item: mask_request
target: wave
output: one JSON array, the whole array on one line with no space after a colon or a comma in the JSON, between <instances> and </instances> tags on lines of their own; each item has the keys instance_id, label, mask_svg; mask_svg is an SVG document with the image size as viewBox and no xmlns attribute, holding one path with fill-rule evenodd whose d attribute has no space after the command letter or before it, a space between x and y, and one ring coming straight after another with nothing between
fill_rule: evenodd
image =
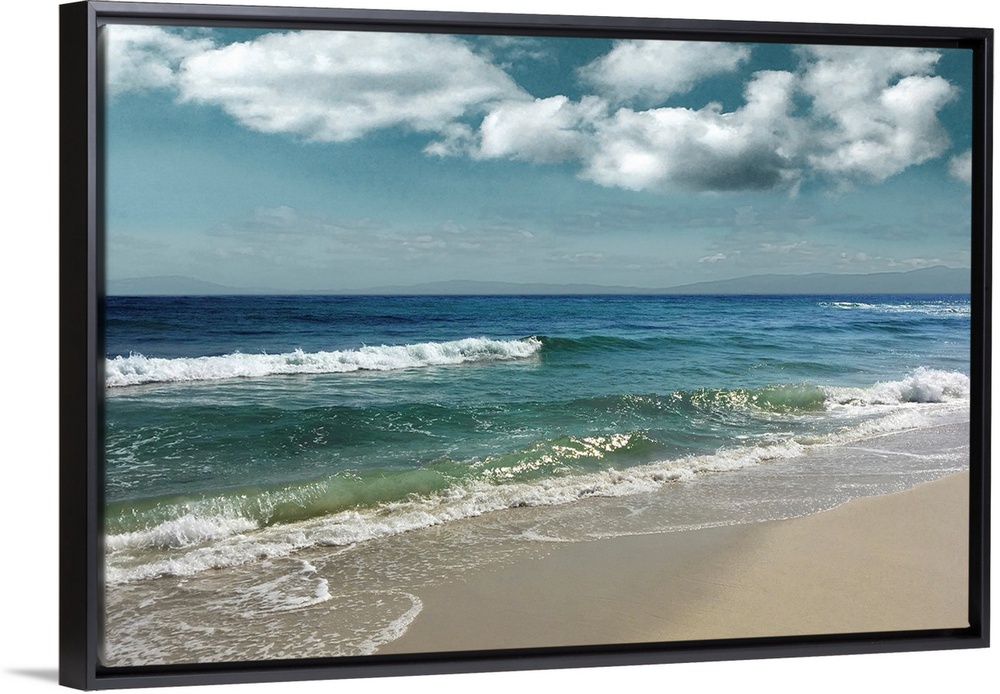
<instances>
[{"instance_id":1,"label":"wave","mask_svg":"<svg viewBox=\"0 0 1000 694\"><path fill-rule=\"evenodd\" d=\"M881 382L869 387L824 387L824 391L826 403L832 407L847 405L860 406L885 405L896 405L902 403L939 403L969 399L971 383L969 377L963 373L918 367L915 371L901 380Z\"/></svg>"},{"instance_id":2,"label":"wave","mask_svg":"<svg viewBox=\"0 0 1000 694\"><path fill-rule=\"evenodd\" d=\"M247 437L252 437L255 455L280 467L291 450L310 450L312 455L329 459L328 466L357 465L344 450L383 450L413 444L430 456L443 455L436 442L464 440L465 460L436 460L429 469L451 478L460 475L472 456L478 456L479 466L549 475L564 464L580 467L633 464L695 448L702 450L741 430L759 430L785 417L818 421L826 414L834 418L871 416L901 405L965 401L969 398L970 380L963 373L919 369L904 378L863 387L820 386L808 383L778 384L753 388L680 390L669 393L623 393L571 399L534 400L481 404L454 403L334 404L287 410L256 403L221 409L213 404L190 404L169 421L161 421L155 431L130 426L108 429L105 445L109 462L127 475L142 469L145 460L175 460L176 474L183 468L193 474L207 446L241 468ZM497 451L490 442L505 439L520 441L538 439L525 449ZM425 489L431 478L409 480L417 492ZM355 499L372 481L365 482L349 496ZM112 486L108 488L128 494L127 487Z\"/></svg>"},{"instance_id":3,"label":"wave","mask_svg":"<svg viewBox=\"0 0 1000 694\"><path fill-rule=\"evenodd\" d=\"M801 456L819 446L843 445L874 436L929 426L968 408L969 378L959 372L919 369L901 380L877 383L865 388L789 386L740 391L695 391L667 396L623 396L605 399L601 407L629 402L642 407L659 407L663 402L686 400L693 406L756 408L785 411L813 410L819 392L825 411L874 414L822 434L804 432L730 444L707 452L685 454L659 441L649 430L637 430L588 436L561 436L539 440L514 450L469 461L439 460L414 470L343 471L323 480L267 490L238 490L208 498L157 500L108 509L106 547L111 558L106 579L115 584L166 575L190 575L207 569L238 565L264 557L280 557L307 546L344 546L510 508L564 504L591 497L619 497L654 491L669 482L690 480L707 473L723 473ZM147 551L164 552L159 559L140 559Z\"/></svg>"},{"instance_id":4,"label":"wave","mask_svg":"<svg viewBox=\"0 0 1000 694\"><path fill-rule=\"evenodd\" d=\"M560 403L558 407L567 411L586 409L619 413L628 412L642 414L672 410L684 413L686 407L703 412L752 411L788 414L837 410L844 406L858 407L915 403L939 403L968 400L970 393L970 378L963 373L919 367L902 379L894 381L880 381L871 386L855 387L822 386L809 383L776 384L754 388L681 390L665 395L614 395Z\"/></svg>"},{"instance_id":5,"label":"wave","mask_svg":"<svg viewBox=\"0 0 1000 694\"><path fill-rule=\"evenodd\" d=\"M519 340L496 340L479 337L445 342L431 342L401 345L365 346L350 350L306 353L301 350L276 355L235 353L224 355L166 359L134 354L107 359L105 366L105 385L109 388L156 383L223 380L237 378L257 378L276 375L341 373L360 371L385 371L476 362L506 361L528 358L538 353L542 346L540 341L531 337Z\"/></svg>"},{"instance_id":6,"label":"wave","mask_svg":"<svg viewBox=\"0 0 1000 694\"><path fill-rule=\"evenodd\" d=\"M880 303L849 301L820 302L820 306L844 310L857 310L889 314L921 314L939 317L971 316L971 303L967 300L937 301L918 301L898 303Z\"/></svg>"},{"instance_id":7,"label":"wave","mask_svg":"<svg viewBox=\"0 0 1000 694\"><path fill-rule=\"evenodd\" d=\"M703 473L735 470L773 460L801 456L804 447L794 441L777 444L722 450L710 455L691 456L623 469L611 469L524 482L494 482L487 479L471 479L423 496L411 492L400 500L348 509L293 523L266 524L240 515L236 498L211 500L202 505L194 503L183 517L141 530L106 537L107 551L127 554L147 549L175 549L181 554L136 565L108 563L105 579L114 584L168 575L192 575L205 570L238 565L261 558L286 556L297 549L313 546L345 546L510 508L559 505L593 497L615 497L653 491L672 481L690 480ZM216 533L230 527L230 535L221 537ZM252 533L247 524L257 526ZM230 510L221 509L231 503Z\"/></svg>"},{"instance_id":8,"label":"wave","mask_svg":"<svg viewBox=\"0 0 1000 694\"><path fill-rule=\"evenodd\" d=\"M199 498L183 497L167 498L110 507L106 516L107 546L110 550L144 547L174 548L190 546L272 525L294 523L358 508L382 508L417 495L424 497L442 493L464 484L502 485L509 483L532 483L604 468L627 468L642 460L652 460L664 449L642 431L589 436L560 436L536 441L518 449L465 461L437 460L415 469L376 468L365 470L353 469L333 474L325 479L267 489L237 489L229 493Z\"/></svg>"}]
</instances>

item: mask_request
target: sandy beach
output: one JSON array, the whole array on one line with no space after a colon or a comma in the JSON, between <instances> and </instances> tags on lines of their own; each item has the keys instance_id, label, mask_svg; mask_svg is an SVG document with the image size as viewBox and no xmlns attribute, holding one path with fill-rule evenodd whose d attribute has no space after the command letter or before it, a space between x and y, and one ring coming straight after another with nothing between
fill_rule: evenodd
<instances>
[{"instance_id":1,"label":"sandy beach","mask_svg":"<svg viewBox=\"0 0 1000 694\"><path fill-rule=\"evenodd\" d=\"M423 652L826 633L967 627L967 517L956 509L967 509L969 476L962 472L891 495L858 499L829 511L789 520L555 545L545 556L471 574L449 584L427 587L418 594L424 608L402 637L380 648L379 653Z\"/></svg>"}]
</instances>

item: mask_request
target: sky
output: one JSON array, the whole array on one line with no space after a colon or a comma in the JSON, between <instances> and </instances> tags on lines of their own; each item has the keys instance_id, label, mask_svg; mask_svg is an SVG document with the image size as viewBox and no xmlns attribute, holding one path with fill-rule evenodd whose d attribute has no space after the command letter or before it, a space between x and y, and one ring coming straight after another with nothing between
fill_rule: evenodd
<instances>
[{"instance_id":1,"label":"sky","mask_svg":"<svg viewBox=\"0 0 1000 694\"><path fill-rule=\"evenodd\" d=\"M661 287L766 273L860 273L910 270L937 265L967 268L970 262L971 50L949 49L784 45L327 31L266 32L261 30L110 25L103 28L104 56L106 276L108 280L179 275L238 288L330 291L453 280Z\"/></svg>"}]
</instances>

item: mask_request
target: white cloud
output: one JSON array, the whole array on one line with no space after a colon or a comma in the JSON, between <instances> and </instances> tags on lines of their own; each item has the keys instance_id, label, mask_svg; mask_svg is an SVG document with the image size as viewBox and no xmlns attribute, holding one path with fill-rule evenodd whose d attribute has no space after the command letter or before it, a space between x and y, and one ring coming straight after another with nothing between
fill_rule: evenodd
<instances>
[{"instance_id":1,"label":"white cloud","mask_svg":"<svg viewBox=\"0 0 1000 694\"><path fill-rule=\"evenodd\" d=\"M112 96L128 91L138 91L157 88L168 88L174 85L177 70L185 57L212 48L212 42L206 38L189 38L152 26L124 25L106 25L102 30L107 69L105 77L107 90Z\"/></svg>"},{"instance_id":2,"label":"white cloud","mask_svg":"<svg viewBox=\"0 0 1000 694\"><path fill-rule=\"evenodd\" d=\"M699 81L712 75L733 71L750 57L750 49L742 45L718 42L642 41L625 40L617 42L611 51L580 69L579 74L584 81L595 88L602 95L620 102L637 101L647 105L662 103L672 95L687 92Z\"/></svg>"},{"instance_id":3,"label":"white cloud","mask_svg":"<svg viewBox=\"0 0 1000 694\"><path fill-rule=\"evenodd\" d=\"M181 101L217 105L247 128L323 142L348 142L380 129L400 128L430 135L425 154L515 159L543 163L574 162L581 177L604 186L640 190L729 190L784 189L794 192L801 181L819 177L837 183L882 180L943 154L950 143L937 114L957 90L934 72L940 54L926 49L819 46L799 48L797 71L756 71L745 84L743 105L725 112L720 105L643 107L689 90L706 77L732 71L749 59L749 47L725 43L620 41L605 55L580 69L580 77L598 93L574 100L562 94L533 100L506 72L459 38L443 35L348 32L294 32L266 34L250 41L216 47L209 41L154 27L115 26L106 28L109 92L172 87ZM963 180L969 179L968 152L950 161L951 174Z\"/></svg>"},{"instance_id":4,"label":"white cloud","mask_svg":"<svg viewBox=\"0 0 1000 694\"><path fill-rule=\"evenodd\" d=\"M931 74L941 54L929 50L880 47L824 47L801 49L805 65L800 87L812 102L811 120L822 127L815 129L815 143L807 155L809 165L819 172L837 177L883 180L911 166L941 155L949 145L947 134L937 118L939 109L956 95L956 89L942 78Z\"/></svg>"},{"instance_id":5,"label":"white cloud","mask_svg":"<svg viewBox=\"0 0 1000 694\"><path fill-rule=\"evenodd\" d=\"M438 131L442 139L428 143L422 151L426 154L442 157L449 156L461 156L477 147L476 133L472 128L464 123L456 122L442 124Z\"/></svg>"},{"instance_id":6,"label":"white cloud","mask_svg":"<svg viewBox=\"0 0 1000 694\"><path fill-rule=\"evenodd\" d=\"M723 253L717 253L712 255L699 258L698 261L700 263L716 263L727 259L727 255Z\"/></svg>"},{"instance_id":7,"label":"white cloud","mask_svg":"<svg viewBox=\"0 0 1000 694\"><path fill-rule=\"evenodd\" d=\"M484 119L478 133L478 144L469 150L475 156L486 158L510 158L544 162L576 160L582 164L581 176L605 186L639 190L675 187L702 190L766 189L791 180L797 175L791 162L799 138L799 126L789 115L794 76L789 72L765 71L756 74L745 90L746 104L736 111L724 113L716 103L699 110L676 107L637 111L622 107L613 113L606 101L590 95L575 103L564 96L499 104Z\"/></svg>"},{"instance_id":8,"label":"white cloud","mask_svg":"<svg viewBox=\"0 0 1000 694\"><path fill-rule=\"evenodd\" d=\"M949 160L949 172L951 176L968 184L971 184L972 174L972 156L971 149L969 149Z\"/></svg>"},{"instance_id":9,"label":"white cloud","mask_svg":"<svg viewBox=\"0 0 1000 694\"><path fill-rule=\"evenodd\" d=\"M543 99L500 103L485 117L479 131L479 143L474 155L485 158L507 157L542 162L550 162L585 157L592 141L591 126L607 117L607 104L595 97L585 97L579 102L571 102L565 95Z\"/></svg>"},{"instance_id":10,"label":"white cloud","mask_svg":"<svg viewBox=\"0 0 1000 694\"><path fill-rule=\"evenodd\" d=\"M785 255L794 253L805 254L809 254L808 243L804 240L795 242L778 244L774 243L760 243L759 250L764 253L771 254L783 254Z\"/></svg>"},{"instance_id":11,"label":"white cloud","mask_svg":"<svg viewBox=\"0 0 1000 694\"><path fill-rule=\"evenodd\" d=\"M532 37L494 35L481 37L483 44L480 48L480 52L487 56L493 62L508 67L517 62L551 60L552 56L546 48L544 39Z\"/></svg>"},{"instance_id":12,"label":"white cloud","mask_svg":"<svg viewBox=\"0 0 1000 694\"><path fill-rule=\"evenodd\" d=\"M746 105L735 111L724 113L716 103L702 109L664 108L639 111L621 108L613 117L597 127L598 149L585 164L582 176L601 184L638 190L674 187L701 190L769 189L785 182L790 184L797 175L794 166L795 143L799 140L798 125L789 115L793 75L786 72L769 71L756 74L746 89Z\"/></svg>"},{"instance_id":13,"label":"white cloud","mask_svg":"<svg viewBox=\"0 0 1000 694\"><path fill-rule=\"evenodd\" d=\"M918 269L928 267L932 267L944 264L944 261L940 258L935 257L933 258L910 258L897 260L892 258L887 259L887 263L890 268L902 267L909 269Z\"/></svg>"},{"instance_id":14,"label":"white cloud","mask_svg":"<svg viewBox=\"0 0 1000 694\"><path fill-rule=\"evenodd\" d=\"M857 180L880 181L940 155L948 148L948 137L936 114L956 93L954 86L932 73L940 54L929 50L870 47L810 47L801 49L799 70L755 72L744 90L745 104L728 112L715 103L700 108L664 107L639 110L625 106L614 111L603 98L588 96L575 103L562 96L511 105L500 104L486 116L478 133L479 146L466 139L466 151L482 157L505 157L544 161L578 161L581 177L605 186L639 190L689 189L718 191L785 188L793 193L802 180L817 176L840 184ZM713 62L704 47L722 49L722 45L624 42L582 71L589 81L619 97L651 94L653 67L682 48L690 51L689 70L677 70L674 81L662 77L660 97L670 90L687 89L698 78L735 66L746 57L736 50ZM706 64L700 73L694 66L699 59Z\"/></svg>"},{"instance_id":15,"label":"white cloud","mask_svg":"<svg viewBox=\"0 0 1000 694\"><path fill-rule=\"evenodd\" d=\"M558 255L555 259L558 261L573 264L590 264L599 263L605 259L604 253L590 252L582 252L578 253Z\"/></svg>"},{"instance_id":16,"label":"white cloud","mask_svg":"<svg viewBox=\"0 0 1000 694\"><path fill-rule=\"evenodd\" d=\"M187 101L218 105L246 127L263 132L293 134L314 141L349 141L381 128L401 127L424 132L447 132L453 121L496 101L527 98L506 73L474 54L462 40L444 35L396 34L353 32L296 32L266 35L249 42L237 43L191 56L184 61L179 76L180 98Z\"/></svg>"}]
</instances>

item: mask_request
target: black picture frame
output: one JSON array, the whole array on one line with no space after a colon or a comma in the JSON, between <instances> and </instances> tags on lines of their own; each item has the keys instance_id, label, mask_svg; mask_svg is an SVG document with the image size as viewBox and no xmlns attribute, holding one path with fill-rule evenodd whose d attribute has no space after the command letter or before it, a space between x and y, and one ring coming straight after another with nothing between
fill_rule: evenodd
<instances>
[{"instance_id":1,"label":"black picture frame","mask_svg":"<svg viewBox=\"0 0 1000 694\"><path fill-rule=\"evenodd\" d=\"M989 643L989 510L992 169L992 30L893 26L835 25L392 11L92 2L77 2L60 7L60 684L84 689L304 680L743 659L988 647ZM101 198L102 194L97 27L106 22L301 28L321 26L360 30L527 34L777 42L969 48L973 52L972 243L972 403L970 457L969 627L965 629L627 645L595 645L583 648L554 648L263 662L106 668L98 660L101 600L102 451L100 427L103 378L100 366L103 287Z\"/></svg>"}]
</instances>

